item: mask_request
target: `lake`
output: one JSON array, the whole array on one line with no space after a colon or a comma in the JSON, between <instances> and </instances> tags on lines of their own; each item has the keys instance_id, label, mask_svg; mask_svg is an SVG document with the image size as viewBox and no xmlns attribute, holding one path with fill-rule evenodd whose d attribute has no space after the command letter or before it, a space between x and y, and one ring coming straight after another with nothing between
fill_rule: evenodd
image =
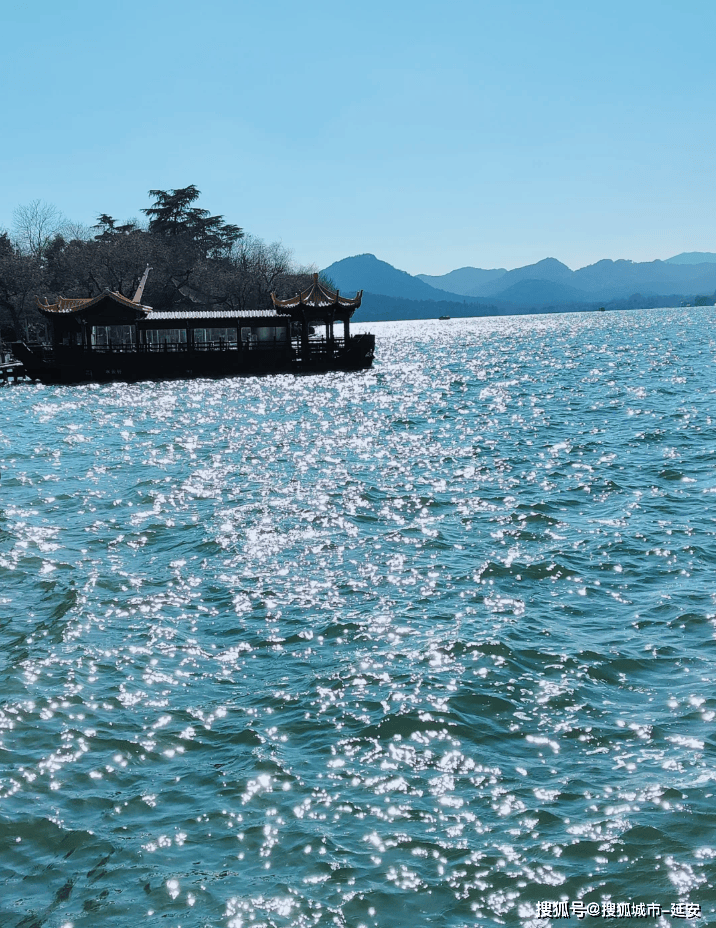
<instances>
[{"instance_id":1,"label":"lake","mask_svg":"<svg viewBox=\"0 0 716 928\"><path fill-rule=\"evenodd\" d=\"M86 928L103 925L401 928L558 924L567 912L575 925L626 915L652 925L706 924L714 918L716 837L716 341L712 308L366 324L377 336L375 367L364 373L53 387L25 384L0 389L0 924L14 928Z\"/></svg>"}]
</instances>

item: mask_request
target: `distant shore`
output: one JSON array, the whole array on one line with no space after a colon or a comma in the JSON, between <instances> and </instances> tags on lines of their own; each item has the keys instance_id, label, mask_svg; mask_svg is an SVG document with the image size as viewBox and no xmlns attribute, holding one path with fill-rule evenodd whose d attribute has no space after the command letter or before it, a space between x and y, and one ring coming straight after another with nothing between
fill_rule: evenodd
<instances>
[{"instance_id":1,"label":"distant shore","mask_svg":"<svg viewBox=\"0 0 716 928\"><path fill-rule=\"evenodd\" d=\"M448 316L452 319L543 314L597 312L602 310L616 312L639 309L653 309L680 308L684 302L682 295L661 298L657 297L645 298L638 294L626 300L616 300L609 302L526 307L502 303L478 304L474 302L422 301L404 299L369 293L364 293L362 305L353 318L355 323L410 320L438 320L440 316ZM711 304L700 303L707 308Z\"/></svg>"}]
</instances>

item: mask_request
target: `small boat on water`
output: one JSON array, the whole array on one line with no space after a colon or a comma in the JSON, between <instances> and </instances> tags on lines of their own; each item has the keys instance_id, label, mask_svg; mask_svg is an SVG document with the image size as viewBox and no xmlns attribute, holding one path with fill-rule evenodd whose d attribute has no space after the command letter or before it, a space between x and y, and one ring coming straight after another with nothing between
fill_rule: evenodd
<instances>
[{"instance_id":1,"label":"small boat on water","mask_svg":"<svg viewBox=\"0 0 716 928\"><path fill-rule=\"evenodd\" d=\"M442 315L438 317L440 321L441 320L449 320L452 318L448 315Z\"/></svg>"},{"instance_id":2,"label":"small boat on water","mask_svg":"<svg viewBox=\"0 0 716 928\"><path fill-rule=\"evenodd\" d=\"M353 298L343 297L320 282L316 273L309 288L283 301L271 294L273 306L264 309L236 310L220 305L181 305L169 311L156 311L141 302L148 273L148 267L133 298L107 290L95 297L36 303L47 321L48 341L38 344L14 343L11 349L29 377L47 383L72 383L92 381L144 380L289 372L357 371L372 367L376 337L371 334L350 335L350 320L361 302L362 290ZM335 321L343 324L342 337L334 333Z\"/></svg>"}]
</instances>

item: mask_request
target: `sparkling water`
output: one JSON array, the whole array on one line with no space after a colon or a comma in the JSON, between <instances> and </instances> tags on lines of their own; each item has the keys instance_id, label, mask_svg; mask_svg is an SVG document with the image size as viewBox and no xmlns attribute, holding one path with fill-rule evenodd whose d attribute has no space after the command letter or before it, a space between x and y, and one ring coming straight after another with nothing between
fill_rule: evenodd
<instances>
[{"instance_id":1,"label":"sparkling water","mask_svg":"<svg viewBox=\"0 0 716 928\"><path fill-rule=\"evenodd\" d=\"M375 368L367 373L53 387L22 385L0 388L0 925L13 928L121 926L380 926L548 926L568 914L575 925L621 914L655 925L707 924L716 912L716 640L716 339L711 308L373 324L377 337Z\"/></svg>"}]
</instances>

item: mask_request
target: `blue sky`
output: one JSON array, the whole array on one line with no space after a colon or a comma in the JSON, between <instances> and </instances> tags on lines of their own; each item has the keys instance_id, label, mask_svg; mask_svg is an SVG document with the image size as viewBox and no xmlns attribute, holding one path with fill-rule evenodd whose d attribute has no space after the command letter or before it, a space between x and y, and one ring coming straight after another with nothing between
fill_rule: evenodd
<instances>
[{"instance_id":1,"label":"blue sky","mask_svg":"<svg viewBox=\"0 0 716 928\"><path fill-rule=\"evenodd\" d=\"M201 205L265 239L283 241L299 261L324 266L348 255L370 252L411 273L439 274L464 265L513 268L551 255L576 268L605 257L650 260L692 250L716 251L714 160L716 156L714 37L716 4L692 0L604 0L598 4L560 0L327 2L316 0L125 1L120 4L4 0L0 17L3 32L0 167L0 227L10 227L14 207L38 199L57 205L69 218L90 224L101 211L124 221L150 203L146 191L196 185L202 192Z\"/></svg>"}]
</instances>

